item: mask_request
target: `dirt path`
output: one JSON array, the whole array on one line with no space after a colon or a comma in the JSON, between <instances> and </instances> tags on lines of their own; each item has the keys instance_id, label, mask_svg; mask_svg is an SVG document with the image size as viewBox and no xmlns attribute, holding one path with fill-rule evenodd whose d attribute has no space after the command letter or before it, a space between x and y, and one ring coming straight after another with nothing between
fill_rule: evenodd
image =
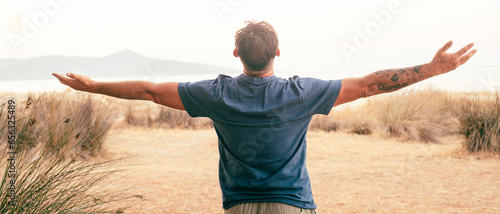
<instances>
[{"instance_id":1,"label":"dirt path","mask_svg":"<svg viewBox=\"0 0 500 214\"><path fill-rule=\"evenodd\" d=\"M310 132L308 136L308 156L307 163L318 213L500 213L500 159L457 155L460 145L458 136L444 139L442 144L405 143L368 136L359 136L341 133ZM218 157L216 136L214 130L202 130L198 131L128 128L111 130L105 145L107 159L131 156L135 157L124 160L122 164L145 163L131 168L126 172L127 176L115 182L114 185L127 186L134 186L129 192L145 196L145 201L125 211L125 213L223 213L218 178Z\"/></svg>"}]
</instances>

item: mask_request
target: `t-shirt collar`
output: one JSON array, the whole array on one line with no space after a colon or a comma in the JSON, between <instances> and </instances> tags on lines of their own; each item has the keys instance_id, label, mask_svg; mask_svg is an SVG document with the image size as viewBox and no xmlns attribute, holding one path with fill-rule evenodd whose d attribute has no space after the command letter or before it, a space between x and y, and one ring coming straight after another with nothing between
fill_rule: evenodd
<instances>
[{"instance_id":1,"label":"t-shirt collar","mask_svg":"<svg viewBox=\"0 0 500 214\"><path fill-rule=\"evenodd\" d=\"M243 81L247 83L258 85L258 84L262 84L267 83L274 80L278 79L278 77L274 75L265 77L253 77L245 74L241 74L238 78Z\"/></svg>"}]
</instances>

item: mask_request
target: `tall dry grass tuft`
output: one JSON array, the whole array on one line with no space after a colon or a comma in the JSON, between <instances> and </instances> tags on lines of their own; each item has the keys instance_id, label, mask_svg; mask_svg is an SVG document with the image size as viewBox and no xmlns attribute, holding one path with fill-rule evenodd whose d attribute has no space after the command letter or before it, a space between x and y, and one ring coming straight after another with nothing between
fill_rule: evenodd
<instances>
[{"instance_id":1,"label":"tall dry grass tuft","mask_svg":"<svg viewBox=\"0 0 500 214\"><path fill-rule=\"evenodd\" d=\"M31 126L25 130L31 133L32 139L29 144L35 145L40 141L48 142L44 146L50 149L46 151L56 152L64 152L69 144L75 144L74 148L75 152L84 151L86 155L94 156L100 152L106 135L114 122L115 114L112 113L112 109L108 109L97 101L97 97L94 97L80 93L45 93L40 96L34 104L32 116L26 125Z\"/></svg>"},{"instance_id":2,"label":"tall dry grass tuft","mask_svg":"<svg viewBox=\"0 0 500 214\"><path fill-rule=\"evenodd\" d=\"M159 110L158 116L156 118L154 122L160 127L167 128L173 128L194 129L211 128L212 124L211 120L207 118L193 118L189 116L186 112L165 107L161 106L158 106Z\"/></svg>"},{"instance_id":3,"label":"tall dry grass tuft","mask_svg":"<svg viewBox=\"0 0 500 214\"><path fill-rule=\"evenodd\" d=\"M370 105L375 109L377 118L380 123L380 128L382 133L392 137L399 137L405 140L409 140L421 142L438 142L438 137L456 132L458 126L458 122L453 116L450 106L452 102L450 102L450 94L447 92L429 89L424 90L402 91L398 93L376 99L372 101Z\"/></svg>"},{"instance_id":4,"label":"tall dry grass tuft","mask_svg":"<svg viewBox=\"0 0 500 214\"><path fill-rule=\"evenodd\" d=\"M197 129L210 128L213 126L211 120L207 118L191 118L187 112L173 109L163 106L152 103L147 103L143 101L135 102L128 103L127 109L125 115L125 122L129 125L145 127L163 128L170 129L178 128L183 129Z\"/></svg>"},{"instance_id":5,"label":"tall dry grass tuft","mask_svg":"<svg viewBox=\"0 0 500 214\"><path fill-rule=\"evenodd\" d=\"M154 125L154 119L152 115L153 108L154 107L148 104L144 105L141 105L139 109L136 106L138 106L132 103L128 103L130 104L124 104L127 105L127 109L125 115L125 120L126 124L134 126L151 127L155 126Z\"/></svg>"},{"instance_id":6,"label":"tall dry grass tuft","mask_svg":"<svg viewBox=\"0 0 500 214\"><path fill-rule=\"evenodd\" d=\"M458 132L458 120L454 117L452 109L455 104L450 93L431 89L425 89L421 90L406 90L387 95L382 95L370 98L356 104L340 110L333 110L331 114L327 116L313 118L311 125L312 129L329 130L343 130L349 133L360 134L365 135L375 133L383 136L394 137L404 140L423 142L438 142L438 137ZM335 127L334 129L328 127Z\"/></svg>"},{"instance_id":7,"label":"tall dry grass tuft","mask_svg":"<svg viewBox=\"0 0 500 214\"><path fill-rule=\"evenodd\" d=\"M338 116L338 120L343 124L343 129L350 133L361 135L369 135L373 133L376 126L373 109L369 108L361 107L361 106L354 109L346 109L341 112Z\"/></svg>"},{"instance_id":8,"label":"tall dry grass tuft","mask_svg":"<svg viewBox=\"0 0 500 214\"><path fill-rule=\"evenodd\" d=\"M328 132L335 131L339 131L337 130L341 127L340 126L339 122L333 119L326 115L317 115L313 117L310 123L309 128L312 130L320 130Z\"/></svg>"},{"instance_id":9,"label":"tall dry grass tuft","mask_svg":"<svg viewBox=\"0 0 500 214\"><path fill-rule=\"evenodd\" d=\"M19 129L16 135L16 155L7 154L6 138L2 136L1 141L4 148L0 148L0 168L4 169L0 186L0 213L110 213L130 207L128 200L134 197L124 194L124 189L118 190L112 190L103 184L109 176L121 170L116 164L118 160L106 161L79 161L84 150L75 153L72 148L81 147L83 140L67 140L65 147L59 147L58 151L54 152L53 147L45 145L55 145L51 140L61 140L57 138L53 138L44 134L48 133L55 135L56 127L65 126L70 122L65 120L54 119L55 123L44 122L45 119L51 120L59 111L41 113L44 101L46 105L66 103L55 98L46 100L40 97L36 105L29 106L27 101L24 106L18 104L16 108L16 125ZM6 126L5 109L0 107L0 117L2 121L0 131L3 135ZM62 135L75 136L77 129L73 129L73 133L68 133L72 130L64 127ZM90 126L80 128L90 130L94 123L81 122ZM8 204L15 195L15 205ZM15 186L15 194L8 193ZM11 184L12 180L16 184Z\"/></svg>"},{"instance_id":10,"label":"tall dry grass tuft","mask_svg":"<svg viewBox=\"0 0 500 214\"><path fill-rule=\"evenodd\" d=\"M345 131L349 133L357 134L362 135L368 135L373 133L373 120L372 111L357 107L352 107L339 110L333 109L331 113L327 116L323 115L318 115L314 116L310 124L311 130L321 130L329 132L332 131Z\"/></svg>"},{"instance_id":11,"label":"tall dry grass tuft","mask_svg":"<svg viewBox=\"0 0 500 214\"><path fill-rule=\"evenodd\" d=\"M466 150L472 152L484 151L499 152L500 150L500 94L496 93L497 94L478 94L462 98L456 108L455 112L460 122L460 134L464 136L465 138L463 145Z\"/></svg>"}]
</instances>

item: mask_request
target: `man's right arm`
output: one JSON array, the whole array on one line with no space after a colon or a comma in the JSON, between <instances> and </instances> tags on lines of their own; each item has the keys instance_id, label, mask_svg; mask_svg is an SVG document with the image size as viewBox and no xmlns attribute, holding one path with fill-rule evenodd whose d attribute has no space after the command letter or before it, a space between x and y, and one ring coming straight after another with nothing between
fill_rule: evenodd
<instances>
[{"instance_id":1,"label":"man's right arm","mask_svg":"<svg viewBox=\"0 0 500 214\"><path fill-rule=\"evenodd\" d=\"M179 95L177 87L179 83L175 82L154 83L146 81L132 81L110 82L98 82L93 80L86 76L71 73L67 73L67 77L56 73L52 74L62 83L76 90L106 95L125 99L148 100L169 107L181 110L185 110Z\"/></svg>"},{"instance_id":2,"label":"man's right arm","mask_svg":"<svg viewBox=\"0 0 500 214\"><path fill-rule=\"evenodd\" d=\"M469 60L472 55L478 51L474 50L469 52L473 45L472 43L466 46L455 53L446 53L453 43L450 41L440 48L430 63L411 67L396 69L391 69L379 71L372 73L360 78L352 78L342 79L342 84L341 89L334 106L353 101L357 99L384 93L392 92L434 76L446 73L455 69Z\"/></svg>"}]
</instances>

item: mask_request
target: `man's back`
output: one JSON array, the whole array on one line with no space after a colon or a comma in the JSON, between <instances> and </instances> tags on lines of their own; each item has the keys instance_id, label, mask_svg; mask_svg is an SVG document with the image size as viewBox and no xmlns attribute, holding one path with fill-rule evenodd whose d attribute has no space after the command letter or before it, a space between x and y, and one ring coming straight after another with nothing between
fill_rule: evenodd
<instances>
[{"instance_id":1,"label":"man's back","mask_svg":"<svg viewBox=\"0 0 500 214\"><path fill-rule=\"evenodd\" d=\"M221 74L217 79L190 83L180 83L178 88L180 97L188 113L192 116L204 116L212 119L219 139L220 160L219 165L219 178L223 196L223 207L226 209L236 204L247 202L271 201L284 203L307 209L315 209L309 177L305 166L306 152L306 131L313 114L328 114L333 105L340 90L340 81L327 81L316 79L294 77L286 80L273 76L259 78L243 75L233 78Z\"/></svg>"}]
</instances>

